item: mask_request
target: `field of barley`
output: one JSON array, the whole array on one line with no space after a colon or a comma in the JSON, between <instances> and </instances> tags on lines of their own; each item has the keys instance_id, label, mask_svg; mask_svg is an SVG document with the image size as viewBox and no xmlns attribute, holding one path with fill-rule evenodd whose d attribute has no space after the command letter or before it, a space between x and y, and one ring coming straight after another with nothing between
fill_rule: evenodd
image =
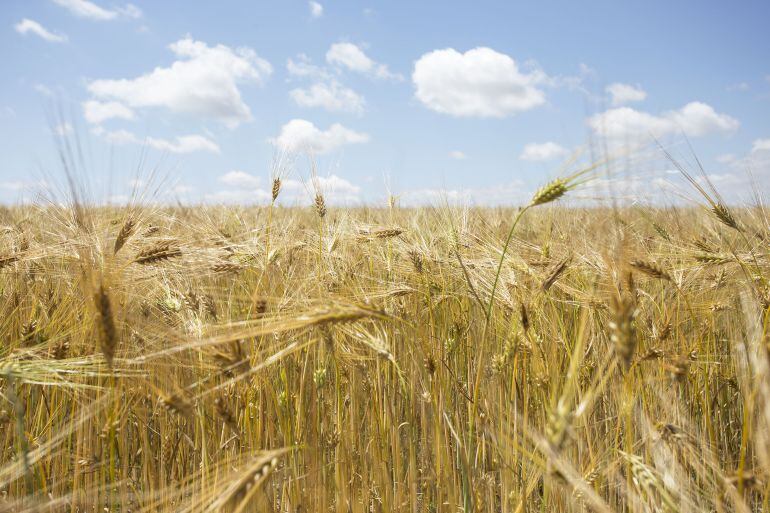
<instances>
[{"instance_id":1,"label":"field of barley","mask_svg":"<svg viewBox=\"0 0 770 513\"><path fill-rule=\"evenodd\" d=\"M564 205L580 176L550 182L520 208L403 207L333 208L318 194L310 207L162 206L135 204L119 208L41 202L0 210L0 511L247 512L746 512L770 510L770 359L768 329L770 318L770 221L762 206L729 207L703 188L700 204L674 207ZM280 180L274 181L273 198L280 196Z\"/></svg>"}]
</instances>

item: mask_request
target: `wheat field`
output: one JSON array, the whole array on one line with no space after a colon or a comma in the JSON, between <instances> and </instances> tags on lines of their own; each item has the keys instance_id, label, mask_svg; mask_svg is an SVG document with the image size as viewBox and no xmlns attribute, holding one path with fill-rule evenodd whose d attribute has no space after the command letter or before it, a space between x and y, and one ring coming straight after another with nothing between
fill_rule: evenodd
<instances>
[{"instance_id":1,"label":"wheat field","mask_svg":"<svg viewBox=\"0 0 770 513\"><path fill-rule=\"evenodd\" d=\"M277 206L281 179L274 180L272 204L259 207L170 207L136 204L120 208L44 203L2 209L0 269L0 453L0 507L3 511L268 512L744 512L769 510L767 473L770 462L769 220L762 206L729 207L703 188L701 205L672 207L584 207L562 204L583 177L579 174L547 184L522 208L401 207L339 208L328 206L320 190L309 208Z\"/></svg>"}]
</instances>

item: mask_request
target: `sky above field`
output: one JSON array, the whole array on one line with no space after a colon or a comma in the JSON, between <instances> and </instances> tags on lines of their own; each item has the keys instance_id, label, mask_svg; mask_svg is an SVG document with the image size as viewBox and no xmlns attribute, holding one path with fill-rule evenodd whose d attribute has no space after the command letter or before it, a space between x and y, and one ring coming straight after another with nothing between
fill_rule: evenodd
<instances>
[{"instance_id":1,"label":"sky above field","mask_svg":"<svg viewBox=\"0 0 770 513\"><path fill-rule=\"evenodd\" d=\"M659 143L692 170L696 154L708 177L726 197L739 198L754 187L767 192L770 172L770 2L476 1L472 2L285 0L214 1L5 0L0 7L0 56L3 62L0 86L0 201L10 203L32 199L37 192L61 190L63 169L58 150L65 150L80 182L94 201L127 201L135 190L158 201L263 203L269 199L271 172L282 161L285 204L304 202L310 196L310 160L329 201L341 204L382 203L393 193L406 205L458 200L472 204L517 204L541 183L558 175L573 156L584 162L611 155L613 175L598 180L624 198L677 200L681 196L672 164L660 156Z\"/></svg>"}]
</instances>

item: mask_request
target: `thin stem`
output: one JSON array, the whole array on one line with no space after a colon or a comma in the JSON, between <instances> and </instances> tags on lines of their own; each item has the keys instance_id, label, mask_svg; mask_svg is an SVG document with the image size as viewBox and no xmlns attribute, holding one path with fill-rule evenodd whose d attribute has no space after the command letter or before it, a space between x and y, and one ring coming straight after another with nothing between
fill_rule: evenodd
<instances>
[{"instance_id":1,"label":"thin stem","mask_svg":"<svg viewBox=\"0 0 770 513\"><path fill-rule=\"evenodd\" d=\"M504 261L516 227L524 214L533 204L529 204L519 211L514 221L508 234L499 260L493 285L486 313L484 326L481 339L481 347L478 362L478 367L475 378L474 383L472 399L472 414L470 420L470 433L473 432L478 405L478 396L485 356L486 340L495 299L495 295Z\"/></svg>"}]
</instances>

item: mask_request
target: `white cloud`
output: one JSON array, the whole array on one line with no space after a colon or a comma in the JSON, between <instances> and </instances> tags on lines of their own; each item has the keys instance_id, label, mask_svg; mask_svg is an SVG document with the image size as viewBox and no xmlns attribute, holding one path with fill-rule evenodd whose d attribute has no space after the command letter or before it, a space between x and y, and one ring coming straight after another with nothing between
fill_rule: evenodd
<instances>
[{"instance_id":1,"label":"white cloud","mask_svg":"<svg viewBox=\"0 0 770 513\"><path fill-rule=\"evenodd\" d=\"M466 154L463 152L458 150L454 150L449 152L449 157L456 160L463 160L467 158Z\"/></svg>"},{"instance_id":2,"label":"white cloud","mask_svg":"<svg viewBox=\"0 0 770 513\"><path fill-rule=\"evenodd\" d=\"M265 202L271 198L271 194L263 189L247 190L241 189L239 190L223 190L212 193L208 193L204 195L204 199L207 203L220 204L245 204Z\"/></svg>"},{"instance_id":3,"label":"white cloud","mask_svg":"<svg viewBox=\"0 0 770 513\"><path fill-rule=\"evenodd\" d=\"M162 107L177 113L184 113L217 119L233 129L242 122L252 120L251 111L242 99L238 83L260 83L273 72L271 65L249 48L232 49L223 45L209 46L205 43L188 37L170 45L170 49L179 59L168 67L158 67L146 74L133 79L107 80L96 80L88 84L88 89L96 98L117 100L133 108Z\"/></svg>"},{"instance_id":4,"label":"white cloud","mask_svg":"<svg viewBox=\"0 0 770 513\"><path fill-rule=\"evenodd\" d=\"M317 177L318 184L323 194L326 201L331 204L351 204L360 202L359 194L360 192L360 187L351 183L352 182L333 174L326 177L321 176Z\"/></svg>"},{"instance_id":5,"label":"white cloud","mask_svg":"<svg viewBox=\"0 0 770 513\"><path fill-rule=\"evenodd\" d=\"M369 142L369 138L367 134L353 131L337 123L333 124L326 130L321 130L309 121L301 119L294 119L283 125L280 133L277 137L270 139L271 143L282 150L292 152L298 152L305 151L316 154L327 153L345 145Z\"/></svg>"},{"instance_id":6,"label":"white cloud","mask_svg":"<svg viewBox=\"0 0 770 513\"><path fill-rule=\"evenodd\" d=\"M678 190L676 183L671 178L668 170L628 175L614 175L609 178L596 178L583 185L578 196L593 203L600 203L606 200L617 201L626 204L632 204L640 202L666 202L671 199L667 194Z\"/></svg>"},{"instance_id":7,"label":"white cloud","mask_svg":"<svg viewBox=\"0 0 770 513\"><path fill-rule=\"evenodd\" d=\"M451 48L437 50L424 54L416 61L412 77L416 90L416 97L429 109L442 113L460 117L504 117L542 105L545 101L545 94L537 86L547 79L542 72L522 73L512 58L489 48L479 47L462 54Z\"/></svg>"},{"instance_id":8,"label":"white cloud","mask_svg":"<svg viewBox=\"0 0 770 513\"><path fill-rule=\"evenodd\" d=\"M731 153L726 153L728 154L722 154L718 155L715 159L718 163L723 164L730 164L736 161L737 159L736 155Z\"/></svg>"},{"instance_id":9,"label":"white cloud","mask_svg":"<svg viewBox=\"0 0 770 513\"><path fill-rule=\"evenodd\" d=\"M719 175L708 175L712 182L720 185L720 192L731 200L737 200L745 204L752 202L752 198L748 196L751 191L758 191L765 196L770 194L770 188L766 185L770 183L770 138L754 140L750 151L744 155L727 155L732 158L724 158L718 157L717 159L724 167L724 172Z\"/></svg>"},{"instance_id":10,"label":"white cloud","mask_svg":"<svg viewBox=\"0 0 770 513\"><path fill-rule=\"evenodd\" d=\"M386 65L377 63L367 56L360 47L352 43L343 42L332 44L326 54L326 59L329 64L347 69L352 71L370 75L377 78L397 80L398 81L403 80L402 75L391 73L388 69Z\"/></svg>"},{"instance_id":11,"label":"white cloud","mask_svg":"<svg viewBox=\"0 0 770 513\"><path fill-rule=\"evenodd\" d=\"M764 139L757 139L753 141L751 153L755 153L765 151L770 151L770 138L766 138Z\"/></svg>"},{"instance_id":12,"label":"white cloud","mask_svg":"<svg viewBox=\"0 0 770 513\"><path fill-rule=\"evenodd\" d=\"M681 131L688 136L696 137L715 132L730 132L738 129L739 121L725 114L718 113L710 106L701 102L691 102L679 109L665 112L657 116L646 112L638 111L629 107L622 107L611 109L588 118L588 125L599 135L611 139L620 140L632 138L647 138L651 135L657 137L671 135Z\"/></svg>"},{"instance_id":13,"label":"white cloud","mask_svg":"<svg viewBox=\"0 0 770 513\"><path fill-rule=\"evenodd\" d=\"M48 87L43 84L39 83L38 83L33 86L33 87L37 92L44 96L52 97L54 94L52 90Z\"/></svg>"},{"instance_id":14,"label":"white cloud","mask_svg":"<svg viewBox=\"0 0 770 513\"><path fill-rule=\"evenodd\" d=\"M293 77L297 77L301 79L313 79L314 83L303 87L292 89L288 94L297 105L304 107L321 107L329 111L342 111L360 114L364 111L365 101L363 96L339 82L332 72L326 68L314 65L308 56L300 53L295 59L289 58L286 65L288 73Z\"/></svg>"},{"instance_id":15,"label":"white cloud","mask_svg":"<svg viewBox=\"0 0 770 513\"><path fill-rule=\"evenodd\" d=\"M311 15L314 18L320 18L323 14L323 6L319 3L315 1L311 0L308 4Z\"/></svg>"},{"instance_id":16,"label":"white cloud","mask_svg":"<svg viewBox=\"0 0 770 513\"><path fill-rule=\"evenodd\" d=\"M63 137L73 133L74 130L72 126L69 122L63 122L54 127L54 133L59 136Z\"/></svg>"},{"instance_id":17,"label":"white cloud","mask_svg":"<svg viewBox=\"0 0 770 513\"><path fill-rule=\"evenodd\" d=\"M261 180L255 176L240 170L232 170L219 177L219 181L227 185L240 188L250 188L255 189L259 187Z\"/></svg>"},{"instance_id":18,"label":"white cloud","mask_svg":"<svg viewBox=\"0 0 770 513\"><path fill-rule=\"evenodd\" d=\"M471 202L474 195L472 191L463 189L415 189L401 192L398 196L400 203L405 206L418 206L438 204L444 203L445 201L451 204L463 204Z\"/></svg>"},{"instance_id":19,"label":"white cloud","mask_svg":"<svg viewBox=\"0 0 770 513\"><path fill-rule=\"evenodd\" d=\"M13 180L7 181L0 182L0 189L11 191L21 191L27 189L46 189L50 186L46 181L42 180L35 180L31 181L23 180Z\"/></svg>"},{"instance_id":20,"label":"white cloud","mask_svg":"<svg viewBox=\"0 0 770 513\"><path fill-rule=\"evenodd\" d=\"M121 7L116 8L116 11L121 15L128 18L137 19L141 18L143 16L143 12L138 7L134 5L129 3Z\"/></svg>"},{"instance_id":21,"label":"white cloud","mask_svg":"<svg viewBox=\"0 0 770 513\"><path fill-rule=\"evenodd\" d=\"M121 145L126 144L135 144L144 145L165 152L182 154L202 151L206 152L219 153L221 148L213 141L201 135L186 135L177 137L173 142L166 139L147 137L143 139L138 137L134 133L124 130L105 132L102 130L96 130L97 134L102 135L108 142Z\"/></svg>"},{"instance_id":22,"label":"white cloud","mask_svg":"<svg viewBox=\"0 0 770 513\"><path fill-rule=\"evenodd\" d=\"M317 176L315 180L326 202L330 204L342 204L359 203L360 199L359 195L361 188L347 180L334 174L327 176ZM316 191L315 187L310 180L305 182L294 179L287 179L282 182L281 194L277 200L284 204L294 204L309 205L313 203Z\"/></svg>"},{"instance_id":23,"label":"white cloud","mask_svg":"<svg viewBox=\"0 0 770 513\"><path fill-rule=\"evenodd\" d=\"M286 65L288 73L293 76L302 77L308 77L329 78L330 76L326 70L316 65L312 64L311 59L306 54L302 53L297 56L296 60L289 58Z\"/></svg>"},{"instance_id":24,"label":"white cloud","mask_svg":"<svg viewBox=\"0 0 770 513\"><path fill-rule=\"evenodd\" d=\"M66 42L68 39L66 35L51 32L45 28L39 23L30 19L25 18L14 26L16 32L24 35L31 33L38 36L46 41L50 42L59 43Z\"/></svg>"},{"instance_id":25,"label":"white cloud","mask_svg":"<svg viewBox=\"0 0 770 513\"><path fill-rule=\"evenodd\" d=\"M613 83L606 87L606 92L610 94L612 106L618 106L633 102L640 102L647 98L647 94L641 87L620 83Z\"/></svg>"},{"instance_id":26,"label":"white cloud","mask_svg":"<svg viewBox=\"0 0 770 513\"><path fill-rule=\"evenodd\" d=\"M463 205L469 204L486 205L511 205L524 201L530 197L531 193L522 181L517 180L509 183L496 184L489 187L443 189L418 189L403 191L397 195L404 206L416 206L448 203Z\"/></svg>"},{"instance_id":27,"label":"white cloud","mask_svg":"<svg viewBox=\"0 0 770 513\"><path fill-rule=\"evenodd\" d=\"M22 181L4 181L0 183L0 189L8 190L13 191L17 191L23 189L28 185Z\"/></svg>"},{"instance_id":28,"label":"white cloud","mask_svg":"<svg viewBox=\"0 0 770 513\"><path fill-rule=\"evenodd\" d=\"M94 100L89 100L82 103L84 116L89 123L95 124L99 124L106 120L115 118L119 119L132 120L135 116L133 111L121 103L112 101L108 102L102 102Z\"/></svg>"},{"instance_id":29,"label":"white cloud","mask_svg":"<svg viewBox=\"0 0 770 513\"><path fill-rule=\"evenodd\" d=\"M320 82L313 84L307 88L297 88L292 90L289 94L296 104L303 107L321 107L329 111L345 111L359 114L363 113L365 102L364 98L351 89L344 86L333 79L327 82Z\"/></svg>"},{"instance_id":30,"label":"white cloud","mask_svg":"<svg viewBox=\"0 0 770 513\"><path fill-rule=\"evenodd\" d=\"M102 7L88 0L53 0L53 2L65 8L74 15L79 17L97 21L104 21L113 20L119 17L134 18L134 19L142 17L142 11L134 5L129 3L122 7L118 7L111 10Z\"/></svg>"},{"instance_id":31,"label":"white cloud","mask_svg":"<svg viewBox=\"0 0 770 513\"><path fill-rule=\"evenodd\" d=\"M374 63L357 45L350 43L336 43L331 45L326 54L326 59L330 64L342 66L351 70L364 73L368 72L374 67Z\"/></svg>"},{"instance_id":32,"label":"white cloud","mask_svg":"<svg viewBox=\"0 0 770 513\"><path fill-rule=\"evenodd\" d=\"M355 195L360 192L360 187L353 184L347 180L340 177L334 174L325 177L321 176L317 177L318 183L324 194L335 196L346 196Z\"/></svg>"},{"instance_id":33,"label":"white cloud","mask_svg":"<svg viewBox=\"0 0 770 513\"><path fill-rule=\"evenodd\" d=\"M148 145L156 149L173 153L189 153L201 151L216 153L220 152L219 146L216 143L205 137L200 135L186 135L177 137L174 142L163 139L159 139L148 137L146 141Z\"/></svg>"},{"instance_id":34,"label":"white cloud","mask_svg":"<svg viewBox=\"0 0 770 513\"><path fill-rule=\"evenodd\" d=\"M185 195L191 193L196 189L194 187L187 185L179 184L172 187L170 191L172 194L179 195Z\"/></svg>"},{"instance_id":35,"label":"white cloud","mask_svg":"<svg viewBox=\"0 0 770 513\"><path fill-rule=\"evenodd\" d=\"M521 160L534 161L546 161L551 160L565 156L568 152L568 150L557 143L549 141L544 143L532 143L525 145L523 150L519 157Z\"/></svg>"},{"instance_id":36,"label":"white cloud","mask_svg":"<svg viewBox=\"0 0 770 513\"><path fill-rule=\"evenodd\" d=\"M730 92L736 92L734 91L743 92L747 91L750 89L750 85L746 82L737 82L739 83L734 83L727 86L726 90Z\"/></svg>"}]
</instances>

